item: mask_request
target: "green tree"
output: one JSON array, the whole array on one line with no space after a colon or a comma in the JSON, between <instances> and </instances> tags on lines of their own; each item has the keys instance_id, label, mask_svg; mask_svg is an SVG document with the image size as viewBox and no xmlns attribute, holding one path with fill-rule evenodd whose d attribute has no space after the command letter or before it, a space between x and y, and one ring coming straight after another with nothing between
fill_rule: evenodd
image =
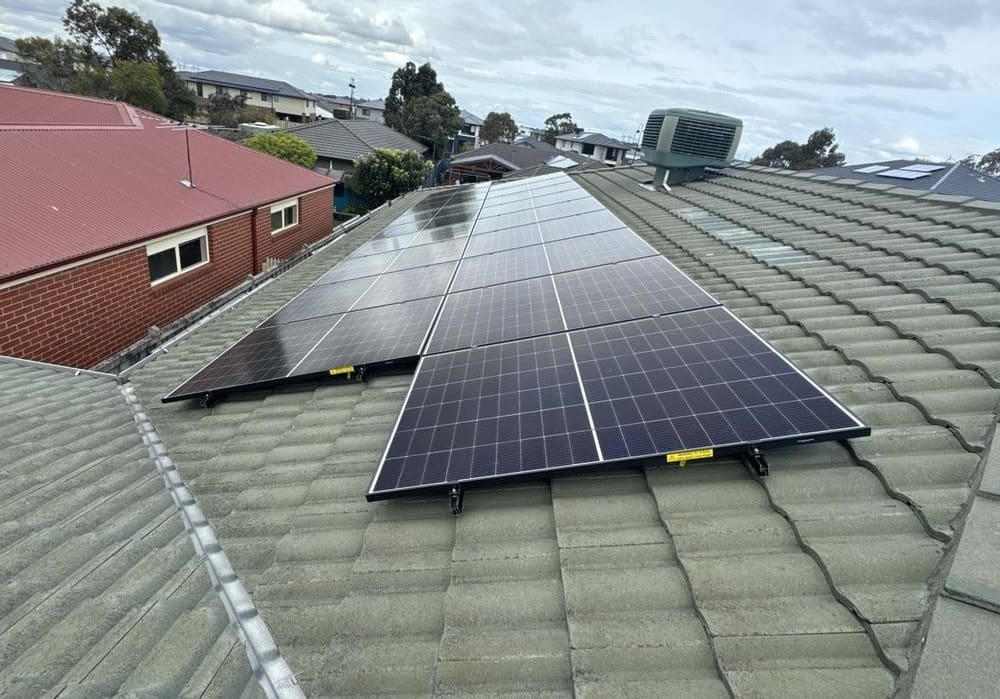
<instances>
[{"instance_id":1,"label":"green tree","mask_svg":"<svg viewBox=\"0 0 1000 699\"><path fill-rule=\"evenodd\" d=\"M982 156L976 161L974 156L969 156L961 162L968 165L977 171L995 177L1000 177L1000 147Z\"/></svg>"},{"instance_id":2,"label":"green tree","mask_svg":"<svg viewBox=\"0 0 1000 699\"><path fill-rule=\"evenodd\" d=\"M547 118L544 123L545 129L545 134L542 139L546 142L554 145L557 136L568 134L577 134L583 131L573 120L571 113L563 113L555 114Z\"/></svg>"},{"instance_id":3,"label":"green tree","mask_svg":"<svg viewBox=\"0 0 1000 699\"><path fill-rule=\"evenodd\" d=\"M827 127L812 133L803 145L790 140L782 141L767 149L759 156L752 160L753 164L771 167L798 170L840 166L845 162L844 154L837 152L838 146L835 141L834 131Z\"/></svg>"},{"instance_id":4,"label":"green tree","mask_svg":"<svg viewBox=\"0 0 1000 699\"><path fill-rule=\"evenodd\" d=\"M102 8L98 3L86 0L72 0L62 21L70 40L35 37L18 40L17 47L22 59L29 67L22 82L27 85L100 97L124 99L119 94L122 90L143 100L141 106L158 105L157 111L175 119L182 119L195 111L194 96L177 75L170 59L160 46L160 37L153 23L143 20L140 15L120 7ZM150 65L157 76L148 68L139 68L140 63ZM129 63L120 68L114 72L119 63ZM149 85L137 84L147 78Z\"/></svg>"},{"instance_id":5,"label":"green tree","mask_svg":"<svg viewBox=\"0 0 1000 699\"><path fill-rule=\"evenodd\" d=\"M419 67L408 61L405 66L395 71L387 98L384 116L386 124L433 149L435 160L442 151L447 140L456 135L462 126L459 110L451 96L437 79L437 74L428 62Z\"/></svg>"},{"instance_id":6,"label":"green tree","mask_svg":"<svg viewBox=\"0 0 1000 699\"><path fill-rule=\"evenodd\" d=\"M259 133L246 141L247 146L304 167L310 168L315 164L317 157L312 147L302 138L289 133L277 132L273 133Z\"/></svg>"},{"instance_id":7,"label":"green tree","mask_svg":"<svg viewBox=\"0 0 1000 699\"><path fill-rule=\"evenodd\" d=\"M246 98L242 96L232 96L222 93L211 94L208 99L205 111L210 124L232 128L236 128L241 120L241 113L245 106Z\"/></svg>"},{"instance_id":8,"label":"green tree","mask_svg":"<svg viewBox=\"0 0 1000 699\"><path fill-rule=\"evenodd\" d=\"M488 143L500 141L509 142L513 140L517 134L517 126L510 114L506 112L499 113L491 111L485 118L482 126L480 132L481 139Z\"/></svg>"},{"instance_id":9,"label":"green tree","mask_svg":"<svg viewBox=\"0 0 1000 699\"><path fill-rule=\"evenodd\" d=\"M369 156L354 161L354 170L349 174L347 183L354 191L363 196L374 206L422 186L432 167L430 163L414 152L395 149L377 149Z\"/></svg>"}]
</instances>

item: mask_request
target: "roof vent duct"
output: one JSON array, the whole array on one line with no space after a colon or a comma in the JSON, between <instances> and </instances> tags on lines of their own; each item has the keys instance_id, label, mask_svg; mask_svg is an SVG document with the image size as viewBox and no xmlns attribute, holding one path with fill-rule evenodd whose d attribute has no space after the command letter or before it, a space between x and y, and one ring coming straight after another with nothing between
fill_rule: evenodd
<instances>
[{"instance_id":1,"label":"roof vent duct","mask_svg":"<svg viewBox=\"0 0 1000 699\"><path fill-rule=\"evenodd\" d=\"M655 166L654 187L677 184L703 178L705 167L724 167L731 163L739 143L743 127L742 121L736 118L716 113L692 109L673 108L653 110L648 117L641 141L642 155L644 162Z\"/></svg>"}]
</instances>

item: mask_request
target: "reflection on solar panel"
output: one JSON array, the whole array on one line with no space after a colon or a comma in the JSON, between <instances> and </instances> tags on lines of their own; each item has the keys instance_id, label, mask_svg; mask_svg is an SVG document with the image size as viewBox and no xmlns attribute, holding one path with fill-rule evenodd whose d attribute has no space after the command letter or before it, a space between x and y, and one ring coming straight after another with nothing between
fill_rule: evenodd
<instances>
[{"instance_id":1,"label":"reflection on solar panel","mask_svg":"<svg viewBox=\"0 0 1000 699\"><path fill-rule=\"evenodd\" d=\"M488 233L477 235L471 238L465 253L465 257L469 257L497 252L514 248L540 244L542 241L537 224L529 224L524 226Z\"/></svg>"},{"instance_id":2,"label":"reflection on solar panel","mask_svg":"<svg viewBox=\"0 0 1000 699\"><path fill-rule=\"evenodd\" d=\"M545 245L553 273L557 273L592 266L657 255L657 251L627 228L557 241Z\"/></svg>"},{"instance_id":3,"label":"reflection on solar panel","mask_svg":"<svg viewBox=\"0 0 1000 699\"><path fill-rule=\"evenodd\" d=\"M572 356L565 333L423 358L388 449L369 492L369 498L392 495L409 490L548 470L596 461L600 458L577 377Z\"/></svg>"},{"instance_id":4,"label":"reflection on solar panel","mask_svg":"<svg viewBox=\"0 0 1000 699\"><path fill-rule=\"evenodd\" d=\"M863 425L725 309L717 307L573 332L571 336L584 388L604 457L608 460L750 444L759 445L789 439L799 442L854 436Z\"/></svg>"},{"instance_id":5,"label":"reflection on solar panel","mask_svg":"<svg viewBox=\"0 0 1000 699\"><path fill-rule=\"evenodd\" d=\"M399 252L389 252L381 254L365 256L356 258L350 257L344 260L330 270L317 280L315 284L325 284L357 278L376 275L386 270L397 257Z\"/></svg>"},{"instance_id":6,"label":"reflection on solar panel","mask_svg":"<svg viewBox=\"0 0 1000 699\"><path fill-rule=\"evenodd\" d=\"M543 240L547 242L621 228L624 224L608 210L590 212L573 216L545 221L538 224Z\"/></svg>"},{"instance_id":7,"label":"reflection on solar panel","mask_svg":"<svg viewBox=\"0 0 1000 699\"><path fill-rule=\"evenodd\" d=\"M416 246L412 245L399 253L387 271L393 272L436 264L442 262L454 261L461 258L466 242L463 238L442 242Z\"/></svg>"},{"instance_id":8,"label":"reflection on solar panel","mask_svg":"<svg viewBox=\"0 0 1000 699\"><path fill-rule=\"evenodd\" d=\"M538 277L533 279L481 288L448 295L425 353L435 353L454 349L484 345L509 340L536 336L564 330L558 300L550 277Z\"/></svg>"},{"instance_id":9,"label":"reflection on solar panel","mask_svg":"<svg viewBox=\"0 0 1000 699\"><path fill-rule=\"evenodd\" d=\"M447 262L430 266L383 274L360 299L355 308L362 308L394 304L409 300L431 296L444 295L457 263Z\"/></svg>"},{"instance_id":10,"label":"reflection on solar panel","mask_svg":"<svg viewBox=\"0 0 1000 699\"><path fill-rule=\"evenodd\" d=\"M881 177L886 177L898 179L913 180L929 176L930 173L903 169L894 169L876 173Z\"/></svg>"},{"instance_id":11,"label":"reflection on solar panel","mask_svg":"<svg viewBox=\"0 0 1000 699\"><path fill-rule=\"evenodd\" d=\"M341 313L351 310L362 296L379 278L372 276L329 284L315 285L309 287L290 301L264 322L260 326L277 325L327 315Z\"/></svg>"},{"instance_id":12,"label":"reflection on solar panel","mask_svg":"<svg viewBox=\"0 0 1000 699\"><path fill-rule=\"evenodd\" d=\"M467 257L462 260L451 287L452 292L550 274L543 246L539 246L519 248L476 257Z\"/></svg>"},{"instance_id":13,"label":"reflection on solar panel","mask_svg":"<svg viewBox=\"0 0 1000 699\"><path fill-rule=\"evenodd\" d=\"M719 305L719 303L688 277L662 257L656 256L560 274L554 277L568 329L580 328Z\"/></svg>"}]
</instances>

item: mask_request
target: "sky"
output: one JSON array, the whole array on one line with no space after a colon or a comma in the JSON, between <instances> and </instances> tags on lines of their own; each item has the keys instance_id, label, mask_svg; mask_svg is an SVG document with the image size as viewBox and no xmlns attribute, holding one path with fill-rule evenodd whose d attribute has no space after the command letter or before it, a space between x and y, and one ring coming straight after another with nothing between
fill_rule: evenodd
<instances>
[{"instance_id":1,"label":"sky","mask_svg":"<svg viewBox=\"0 0 1000 699\"><path fill-rule=\"evenodd\" d=\"M569 111L579 127L632 141L651 109L689 106L741 117L745 128L737 156L749 159L780 140L804 141L816 128L832 127L849 164L896 158L956 159L1000 148L1000 54L993 43L1000 35L1000 3L996 0L824 0L713 0L706 2L615 0L460 2L443 0L122 0L101 4L125 6L158 26L163 47L181 70L227 70L285 81L307 91L346 95L352 76L361 99L385 97L394 71L408 62L430 62L458 105L482 117L491 111L508 111L517 123L540 127L548 115ZM61 20L69 0L0 0L0 36L62 35Z\"/></svg>"}]
</instances>

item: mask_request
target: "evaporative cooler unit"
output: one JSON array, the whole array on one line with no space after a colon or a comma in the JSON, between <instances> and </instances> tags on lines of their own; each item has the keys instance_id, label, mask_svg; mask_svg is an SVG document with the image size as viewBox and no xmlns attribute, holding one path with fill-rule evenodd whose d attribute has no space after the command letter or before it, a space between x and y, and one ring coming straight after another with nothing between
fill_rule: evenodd
<instances>
[{"instance_id":1,"label":"evaporative cooler unit","mask_svg":"<svg viewBox=\"0 0 1000 699\"><path fill-rule=\"evenodd\" d=\"M705 167L725 167L731 163L739 143L743 127L741 119L712 112L681 108L653 110L648 117L641 142L642 157L645 162L656 167L653 183L654 187L677 184L703 178Z\"/></svg>"}]
</instances>

